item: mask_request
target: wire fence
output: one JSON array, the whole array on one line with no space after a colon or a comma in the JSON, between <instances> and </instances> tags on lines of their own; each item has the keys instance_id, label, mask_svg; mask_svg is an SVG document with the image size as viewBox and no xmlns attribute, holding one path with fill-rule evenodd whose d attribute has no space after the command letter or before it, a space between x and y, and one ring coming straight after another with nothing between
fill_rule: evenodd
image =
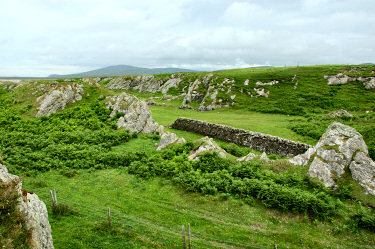
<instances>
[{"instance_id":1,"label":"wire fence","mask_svg":"<svg viewBox=\"0 0 375 249\"><path fill-rule=\"evenodd\" d=\"M182 235L181 226L172 226L159 220L148 219L125 213L117 208L116 205L110 207L110 213L109 213L108 207L91 205L80 201L75 201L59 194L58 199L60 203L69 204L69 207L78 212L80 216L88 217L96 220L105 222L108 217L109 221L109 224L120 226L131 232L143 234L147 231L150 234L155 233L159 233L163 234L162 238L158 236L157 240L161 240L165 243L173 241L175 242L175 246L184 248L183 245L184 236ZM195 231L193 226L191 236L192 248L277 248L277 245L268 246L264 246L246 241L221 237L216 235ZM204 219L229 226L233 226L245 229L250 228L244 224L234 223L233 219L227 218L219 217L206 212L202 212L195 210L188 210L185 206L183 211L174 209L173 211L185 215L189 212L189 215L193 215L197 218ZM135 197L143 202L169 209L173 208L174 203L165 202L158 200L158 201L150 199L146 200L140 197ZM57 199L55 204L53 197L52 198L52 203L53 205L57 204Z\"/></svg>"}]
</instances>

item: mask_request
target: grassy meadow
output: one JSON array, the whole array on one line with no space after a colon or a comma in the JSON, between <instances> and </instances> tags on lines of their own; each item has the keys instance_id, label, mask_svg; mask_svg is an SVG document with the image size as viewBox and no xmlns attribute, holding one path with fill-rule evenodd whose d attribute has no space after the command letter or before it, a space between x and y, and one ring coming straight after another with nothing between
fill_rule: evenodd
<instances>
[{"instance_id":1,"label":"grassy meadow","mask_svg":"<svg viewBox=\"0 0 375 249\"><path fill-rule=\"evenodd\" d=\"M7 90L4 85L0 85L0 158L9 171L22 177L24 188L35 193L47 204L55 248L182 248L181 226L191 224L193 248L273 248L276 243L279 248L372 248L375 243L375 198L364 194L361 188L349 177L341 180L337 189L326 188L318 181L309 177L307 167L292 166L286 158L271 154L272 163L259 162L239 163L235 159L251 152L260 153L244 147L217 140L218 144L230 154L229 159L221 159L215 154L206 154L198 162L187 161L188 153L199 145L195 142L201 135L165 128L186 139L189 143L170 147L160 152L155 151L161 137L156 134L142 135L116 129L116 120L107 119L110 111L105 108L106 96L119 94L123 90L110 90L105 87L106 81L98 86L85 84L80 78L73 81L84 85L85 95L81 101L69 105L66 109L48 117L34 118L39 105L36 99L42 95L36 88L52 83L48 80L29 81L15 90ZM187 117L264 133L314 145L330 123L338 121L356 128L365 138L371 158L375 158L375 92L364 89L361 83L355 82L340 86L329 86L323 76L343 72L352 76L372 76L373 66L352 66L329 65L323 66L246 69L239 69L214 72L214 85L227 78L236 80L231 91L236 94L235 105L208 112L178 109L183 97L170 101L161 100L161 94L129 92L144 100L155 97L155 101L164 106L149 106L154 119L161 125L168 126L179 117ZM279 84L263 87L271 93L268 98L252 98L245 92L254 89L258 80L264 81L279 80ZM178 88L171 89L168 94L179 95L183 88L196 79L204 77L207 73L184 73L184 79ZM327 114L342 107L353 114L353 118L331 118ZM49 194L49 189L56 189L60 213L53 209ZM112 218L112 227L108 227L107 208L111 208ZM294 74L299 82L295 90ZM70 84L59 79L56 84ZM245 79L249 79L249 85L244 85ZM0 231L6 228L0 223ZM170 75L156 75L162 78ZM194 108L199 103L191 103Z\"/></svg>"}]
</instances>

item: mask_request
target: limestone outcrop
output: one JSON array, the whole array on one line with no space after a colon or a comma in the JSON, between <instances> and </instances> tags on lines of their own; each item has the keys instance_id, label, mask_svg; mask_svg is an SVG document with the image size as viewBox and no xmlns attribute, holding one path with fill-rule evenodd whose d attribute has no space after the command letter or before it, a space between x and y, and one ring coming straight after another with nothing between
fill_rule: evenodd
<instances>
[{"instance_id":1,"label":"limestone outcrop","mask_svg":"<svg viewBox=\"0 0 375 249\"><path fill-rule=\"evenodd\" d=\"M271 80L273 81L267 82L257 81L256 84L258 86L270 85L274 85L279 83L279 81L275 80Z\"/></svg>"},{"instance_id":2,"label":"limestone outcrop","mask_svg":"<svg viewBox=\"0 0 375 249\"><path fill-rule=\"evenodd\" d=\"M356 81L362 82L366 90L374 90L375 88L375 77L352 77L342 73L338 73L337 75L324 75L324 79L328 79L328 85L341 85Z\"/></svg>"},{"instance_id":3,"label":"limestone outcrop","mask_svg":"<svg viewBox=\"0 0 375 249\"><path fill-rule=\"evenodd\" d=\"M54 249L51 231L51 227L48 220L48 214L46 206L42 201L40 201L37 195L27 192L22 197L22 184L17 176L8 173L7 168L0 164L0 182L8 184L15 181L19 181L19 183L16 187L16 191L20 194L19 202L20 202L18 209L24 214L27 228L31 230L31 234L30 247L34 249Z\"/></svg>"},{"instance_id":4,"label":"limestone outcrop","mask_svg":"<svg viewBox=\"0 0 375 249\"><path fill-rule=\"evenodd\" d=\"M160 92L161 90L162 94L167 94L168 90L173 87L177 88L179 85L179 83L183 80L179 78L173 78L166 81L160 88Z\"/></svg>"},{"instance_id":5,"label":"limestone outcrop","mask_svg":"<svg viewBox=\"0 0 375 249\"><path fill-rule=\"evenodd\" d=\"M365 88L365 89L370 90L374 90L375 88L375 77L371 77L370 80L368 80L363 83Z\"/></svg>"},{"instance_id":6,"label":"limestone outcrop","mask_svg":"<svg viewBox=\"0 0 375 249\"><path fill-rule=\"evenodd\" d=\"M197 91L197 88L198 90L200 84L202 84L202 82L198 79L197 78L194 82L189 85L187 93L184 98L182 102L181 107L185 106L185 105L190 103L193 101L202 101L204 97L204 94ZM181 109L183 109L182 107Z\"/></svg>"},{"instance_id":7,"label":"limestone outcrop","mask_svg":"<svg viewBox=\"0 0 375 249\"><path fill-rule=\"evenodd\" d=\"M234 94L230 95L230 99L225 99L218 97L219 92L223 92L226 94L230 94L232 91L232 87L234 87L234 85L235 81L227 78L224 78L222 82L217 84L217 85L211 83L211 85L209 82L208 88L204 97L198 109L200 111L210 111L219 108L228 107L234 104L234 100L236 96L236 94Z\"/></svg>"},{"instance_id":8,"label":"limestone outcrop","mask_svg":"<svg viewBox=\"0 0 375 249\"><path fill-rule=\"evenodd\" d=\"M343 109L341 109L339 110L333 111L327 115L332 118L339 117L353 117L353 114L352 114L347 111Z\"/></svg>"},{"instance_id":9,"label":"limestone outcrop","mask_svg":"<svg viewBox=\"0 0 375 249\"><path fill-rule=\"evenodd\" d=\"M180 138L174 133L166 131L162 133L160 142L158 147L157 150L161 150L172 144L177 144L186 143L186 141L184 138Z\"/></svg>"},{"instance_id":10,"label":"limestone outcrop","mask_svg":"<svg viewBox=\"0 0 375 249\"><path fill-rule=\"evenodd\" d=\"M67 104L76 102L81 100L84 93L83 86L79 84L74 83L71 85L60 86L58 89L48 91L43 95L36 100L40 103L36 117L44 116L48 116L56 112L65 109Z\"/></svg>"},{"instance_id":11,"label":"limestone outcrop","mask_svg":"<svg viewBox=\"0 0 375 249\"><path fill-rule=\"evenodd\" d=\"M262 155L257 155L251 152L249 154L243 157L237 159L238 162L244 162L251 161L255 159L257 159L265 163L268 163L272 161L270 160L265 152L262 153Z\"/></svg>"},{"instance_id":12,"label":"limestone outcrop","mask_svg":"<svg viewBox=\"0 0 375 249\"><path fill-rule=\"evenodd\" d=\"M120 117L117 123L117 129L123 128L131 132L144 133L152 133L160 129L160 125L152 119L152 115L145 101L140 100L134 96L124 92L118 96L106 97L110 100L106 104L107 108L111 108L113 109L110 115L111 119L118 113L122 113L124 116Z\"/></svg>"},{"instance_id":13,"label":"limestone outcrop","mask_svg":"<svg viewBox=\"0 0 375 249\"><path fill-rule=\"evenodd\" d=\"M375 195L375 164L369 156L367 146L360 133L359 133L353 128L337 122L331 124L315 146L304 153L291 159L290 162L296 165L309 165L309 172L310 176L320 179L324 183L326 187L336 186L336 179L342 177L345 172L350 172L353 179L359 183L365 190L369 194Z\"/></svg>"},{"instance_id":14,"label":"limestone outcrop","mask_svg":"<svg viewBox=\"0 0 375 249\"><path fill-rule=\"evenodd\" d=\"M251 95L251 97L264 97L268 98L270 91L265 91L265 89L263 88L254 88L254 91L258 94L256 95Z\"/></svg>"},{"instance_id":15,"label":"limestone outcrop","mask_svg":"<svg viewBox=\"0 0 375 249\"><path fill-rule=\"evenodd\" d=\"M225 158L227 157L227 154L224 149L223 149L214 142L213 139L207 136L197 141L202 144L197 148L192 151L191 152L188 158L190 160L198 160L200 156L204 154L205 153L211 152L215 152L218 153L219 156Z\"/></svg>"}]
</instances>

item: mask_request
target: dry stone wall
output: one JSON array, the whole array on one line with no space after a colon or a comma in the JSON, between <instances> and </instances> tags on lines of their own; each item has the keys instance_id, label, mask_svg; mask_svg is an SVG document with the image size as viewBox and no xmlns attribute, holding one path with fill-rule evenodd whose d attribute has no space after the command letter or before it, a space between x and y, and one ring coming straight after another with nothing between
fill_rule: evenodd
<instances>
[{"instance_id":1,"label":"dry stone wall","mask_svg":"<svg viewBox=\"0 0 375 249\"><path fill-rule=\"evenodd\" d=\"M245 130L223 125L210 123L203 121L185 118L179 118L172 124L172 128L197 133L240 145L249 147L253 149L271 154L277 154L286 157L291 157L303 153L311 147L309 145L284 139L278 137L256 132Z\"/></svg>"}]
</instances>

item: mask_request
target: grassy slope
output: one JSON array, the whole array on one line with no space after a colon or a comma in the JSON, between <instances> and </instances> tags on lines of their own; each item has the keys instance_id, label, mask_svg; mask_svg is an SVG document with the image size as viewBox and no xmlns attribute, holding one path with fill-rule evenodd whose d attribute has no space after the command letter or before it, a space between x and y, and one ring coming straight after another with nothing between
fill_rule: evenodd
<instances>
[{"instance_id":1,"label":"grassy slope","mask_svg":"<svg viewBox=\"0 0 375 249\"><path fill-rule=\"evenodd\" d=\"M65 177L55 171L24 179L23 183L25 188L35 191L51 210L48 189L56 188L59 202L70 205L79 214L71 216L57 218L50 214L50 220L52 228L55 248L181 248L180 225L192 224L193 248L226 248L230 247L263 248L271 248L275 242L281 248L371 248L375 242L375 235L365 231L358 233L339 232L341 227L339 223L320 222L310 222L308 218L300 215L293 215L265 208L259 204L248 205L239 200L232 199L225 196L204 196L197 194L187 193L164 179L158 179L146 180L129 175L123 170L80 171L72 178ZM107 220L106 210L109 206L112 211L113 229L108 229L105 224Z\"/></svg>"},{"instance_id":2,"label":"grassy slope","mask_svg":"<svg viewBox=\"0 0 375 249\"><path fill-rule=\"evenodd\" d=\"M344 225L338 221L310 223L306 218L296 215L292 215L268 209L261 205L250 206L238 200L219 201L220 197L206 197L196 194L189 194L171 184L164 179L144 180L131 176L120 170L106 170L102 171L82 171L80 175L72 178L66 178L54 172L47 173L25 179L24 187L35 192L48 203L48 189L56 188L61 201L70 205L81 213L76 216L58 218L50 217L57 248L111 248L172 247L180 244L179 234L166 235L162 232L154 232L146 227L123 227L107 233L100 222L105 220L106 208L111 204L114 212L146 219L150 226L164 224L178 233L181 225L191 222L194 231L217 236L222 240L237 240L241 243L254 243L263 248L271 247L275 241L281 247L299 248L303 247L324 248L342 247L349 248L371 248L375 239L374 235L363 230L356 234L346 231ZM280 114L269 114L260 112L278 112L285 113L295 110L291 107L298 107L306 114L298 118L304 122L311 122L311 115L322 116L334 109L344 108L360 116L367 110L375 110L374 91L366 91L360 83L353 83L342 86L328 86L323 74L334 74L345 70L345 66L318 66L316 67L249 69L232 70L214 73L221 79L227 77L236 79L237 104L233 108L220 109L210 112L199 112L177 109L180 101L165 102L170 106L152 106L153 117L161 124L168 125L180 116L200 119L271 134L298 141L314 144L316 139L299 135L289 129L289 125L294 123L294 117ZM37 108L36 96L30 94L30 88L24 87L10 94L16 109L23 112L24 117L34 117ZM240 88L251 90L257 80L266 81L280 79L280 84L264 87L271 91L270 98L251 98L247 95L238 92ZM112 149L119 152L136 151L152 152L156 141L141 137ZM103 88L99 89L85 85L85 90L90 92L90 96L81 102L90 102L102 95L114 94L121 91L113 91ZM178 134L192 140L201 136L181 131L174 131ZM299 86L295 92L291 80L295 73L299 81ZM206 247L215 247L219 244L206 244L198 240L193 243ZM353 126L368 126L369 120L365 123L354 121ZM153 95L149 93L137 93L142 99ZM244 79L250 79L250 86L243 86ZM374 66L367 66L365 74ZM204 75L197 73L188 76ZM202 211L206 216L201 217Z\"/></svg>"},{"instance_id":3,"label":"grassy slope","mask_svg":"<svg viewBox=\"0 0 375 249\"><path fill-rule=\"evenodd\" d=\"M289 122L294 118L292 117L279 114L271 114L239 110L235 110L228 108L218 109L208 112L199 112L192 110L182 110L172 106L149 106L153 114L153 118L160 124L165 125L171 125L176 119L176 117L184 117L202 120L214 123L218 123L244 129L270 134L279 136L287 139L314 144L316 141L308 137L301 136L288 129ZM180 134L185 136L185 133L174 130L172 131Z\"/></svg>"}]
</instances>

